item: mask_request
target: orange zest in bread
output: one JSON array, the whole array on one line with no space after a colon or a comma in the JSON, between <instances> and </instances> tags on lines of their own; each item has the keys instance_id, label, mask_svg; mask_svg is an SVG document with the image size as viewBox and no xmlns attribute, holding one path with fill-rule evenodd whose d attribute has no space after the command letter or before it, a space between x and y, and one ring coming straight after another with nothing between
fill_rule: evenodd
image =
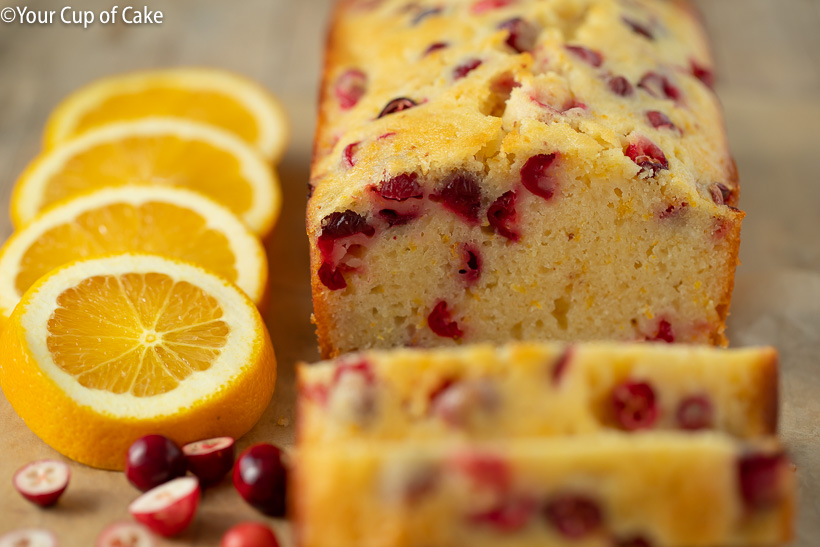
<instances>
[{"instance_id":1,"label":"orange zest in bread","mask_svg":"<svg viewBox=\"0 0 820 547\"><path fill-rule=\"evenodd\" d=\"M324 357L371 347L452 345L470 341L557 340L656 340L725 345L724 329L733 283L743 213L735 208L739 192L737 173L727 147L719 103L710 86L712 63L702 29L687 2L591 0L521 1L467 0L429 8L399 0L372 2L352 0L338 4L328 45L306 223L311 246L315 321Z\"/></svg>"}]
</instances>

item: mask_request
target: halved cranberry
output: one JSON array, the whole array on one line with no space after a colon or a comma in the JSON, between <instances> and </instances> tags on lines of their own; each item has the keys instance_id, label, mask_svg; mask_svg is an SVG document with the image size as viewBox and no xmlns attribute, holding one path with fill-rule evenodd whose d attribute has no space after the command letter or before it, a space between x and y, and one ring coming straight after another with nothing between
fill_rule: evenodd
<instances>
[{"instance_id":1,"label":"halved cranberry","mask_svg":"<svg viewBox=\"0 0 820 547\"><path fill-rule=\"evenodd\" d=\"M250 446L241 453L235 464L233 474L233 482L236 489L245 501L264 514L281 517L285 515L286 503L287 470L283 462L281 450L272 444L261 443Z\"/></svg>"},{"instance_id":2,"label":"halved cranberry","mask_svg":"<svg viewBox=\"0 0 820 547\"><path fill-rule=\"evenodd\" d=\"M479 279L481 272L482 261L479 249L472 245L464 245L461 250L461 264L458 270L458 274L467 285L472 285Z\"/></svg>"},{"instance_id":3,"label":"halved cranberry","mask_svg":"<svg viewBox=\"0 0 820 547\"><path fill-rule=\"evenodd\" d=\"M656 176L659 171L668 169L668 162L664 153L658 146L645 137L639 137L638 139L629 144L624 154L631 158L637 165L641 167L640 173L648 172L652 177Z\"/></svg>"},{"instance_id":4,"label":"halved cranberry","mask_svg":"<svg viewBox=\"0 0 820 547\"><path fill-rule=\"evenodd\" d=\"M477 223L481 206L481 189L478 181L474 175L463 172L459 172L450 175L435 193L430 195L431 201L440 202L445 207L471 223Z\"/></svg>"},{"instance_id":5,"label":"halved cranberry","mask_svg":"<svg viewBox=\"0 0 820 547\"><path fill-rule=\"evenodd\" d=\"M779 477L781 469L787 461L783 453L767 454L746 454L738 460L738 471L741 494L747 507L751 509L762 509L776 505L780 498Z\"/></svg>"},{"instance_id":6,"label":"halved cranberry","mask_svg":"<svg viewBox=\"0 0 820 547\"><path fill-rule=\"evenodd\" d=\"M629 26L634 33L644 36L650 40L654 40L654 36L650 29L647 26L627 17L622 17L622 21Z\"/></svg>"},{"instance_id":7,"label":"halved cranberry","mask_svg":"<svg viewBox=\"0 0 820 547\"><path fill-rule=\"evenodd\" d=\"M340 290L347 287L346 281L340 271L332 266L329 262L325 261L321 265L318 271L318 276L321 283L330 290Z\"/></svg>"},{"instance_id":8,"label":"halved cranberry","mask_svg":"<svg viewBox=\"0 0 820 547\"><path fill-rule=\"evenodd\" d=\"M715 203L719 205L731 205L735 200L733 191L725 185L721 183L714 183L709 187L710 195Z\"/></svg>"},{"instance_id":9,"label":"halved cranberry","mask_svg":"<svg viewBox=\"0 0 820 547\"><path fill-rule=\"evenodd\" d=\"M508 31L508 36L505 43L518 53L527 52L531 52L535 47L536 41L540 30L532 23L519 17L503 21L497 28Z\"/></svg>"},{"instance_id":10,"label":"halved cranberry","mask_svg":"<svg viewBox=\"0 0 820 547\"><path fill-rule=\"evenodd\" d=\"M487 217L490 224L496 233L513 241L519 241L520 235L516 229L516 225L518 218L515 208L515 204L517 196L515 192L511 190L503 194L488 208Z\"/></svg>"},{"instance_id":11,"label":"halved cranberry","mask_svg":"<svg viewBox=\"0 0 820 547\"><path fill-rule=\"evenodd\" d=\"M220 547L279 547L279 543L273 531L267 526L261 523L255 522L243 522L232 527L225 533L220 542Z\"/></svg>"},{"instance_id":12,"label":"halved cranberry","mask_svg":"<svg viewBox=\"0 0 820 547\"><path fill-rule=\"evenodd\" d=\"M571 540L577 540L596 532L602 525L601 511L596 503L588 497L580 495L564 495L549 501L544 508L544 516L556 529L564 537Z\"/></svg>"},{"instance_id":13,"label":"halved cranberry","mask_svg":"<svg viewBox=\"0 0 820 547\"><path fill-rule=\"evenodd\" d=\"M571 346L565 349L555 362L552 368L552 381L553 385L558 385L570 363L573 351Z\"/></svg>"},{"instance_id":14,"label":"halved cranberry","mask_svg":"<svg viewBox=\"0 0 820 547\"><path fill-rule=\"evenodd\" d=\"M647 72L642 78L638 84L638 86L646 91L654 97L659 98L665 97L676 101L680 99L681 95L680 91L677 87L673 85L667 77L654 72Z\"/></svg>"},{"instance_id":15,"label":"halved cranberry","mask_svg":"<svg viewBox=\"0 0 820 547\"><path fill-rule=\"evenodd\" d=\"M394 201L402 202L411 198L418 199L423 197L422 189L417 181L418 177L418 173L403 173L381 182L377 188L373 187L373 190L377 192L383 199Z\"/></svg>"},{"instance_id":16,"label":"halved cranberry","mask_svg":"<svg viewBox=\"0 0 820 547\"><path fill-rule=\"evenodd\" d=\"M578 45L566 45L565 48L585 62L595 67L600 67L603 62L603 57L600 52Z\"/></svg>"},{"instance_id":17,"label":"halved cranberry","mask_svg":"<svg viewBox=\"0 0 820 547\"><path fill-rule=\"evenodd\" d=\"M358 69L349 69L341 74L336 80L335 91L336 96L342 109L349 109L356 105L366 91L367 85L367 77L365 73Z\"/></svg>"},{"instance_id":18,"label":"halved cranberry","mask_svg":"<svg viewBox=\"0 0 820 547\"><path fill-rule=\"evenodd\" d=\"M675 337L671 324L665 318L659 321L657 333L654 336L645 338L648 341L654 341L670 343L674 343ZM680 205L686 206L685 202Z\"/></svg>"},{"instance_id":19,"label":"halved cranberry","mask_svg":"<svg viewBox=\"0 0 820 547\"><path fill-rule=\"evenodd\" d=\"M535 499L529 496L514 496L503 500L502 502L488 510L468 515L467 519L473 524L486 525L504 533L514 532L526 526L531 520L537 509L538 505Z\"/></svg>"},{"instance_id":20,"label":"halved cranberry","mask_svg":"<svg viewBox=\"0 0 820 547\"><path fill-rule=\"evenodd\" d=\"M652 428L658 416L658 410L654 391L648 383L627 381L615 387L612 392L612 406L616 420L623 429L630 431Z\"/></svg>"},{"instance_id":21,"label":"halved cranberry","mask_svg":"<svg viewBox=\"0 0 820 547\"><path fill-rule=\"evenodd\" d=\"M417 106L417 103L411 99L404 97L391 100L383 109L378 116L379 119L390 114L403 111Z\"/></svg>"},{"instance_id":22,"label":"halved cranberry","mask_svg":"<svg viewBox=\"0 0 820 547\"><path fill-rule=\"evenodd\" d=\"M356 164L354 156L360 141L356 141L347 145L344 149L343 154L343 159L345 167L352 167Z\"/></svg>"},{"instance_id":23,"label":"halved cranberry","mask_svg":"<svg viewBox=\"0 0 820 547\"><path fill-rule=\"evenodd\" d=\"M648 111L646 115L649 122L654 128L667 128L677 130L677 126L673 123L667 115L659 111Z\"/></svg>"},{"instance_id":24,"label":"halved cranberry","mask_svg":"<svg viewBox=\"0 0 820 547\"><path fill-rule=\"evenodd\" d=\"M624 76L611 76L608 80L608 85L611 91L616 94L624 97L633 95L634 90L632 85Z\"/></svg>"},{"instance_id":25,"label":"halved cranberry","mask_svg":"<svg viewBox=\"0 0 820 547\"><path fill-rule=\"evenodd\" d=\"M417 25L425 19L439 14L444 10L440 7L434 7L422 11L416 15L413 19L411 23L413 25Z\"/></svg>"},{"instance_id":26,"label":"halved cranberry","mask_svg":"<svg viewBox=\"0 0 820 547\"><path fill-rule=\"evenodd\" d=\"M328 258L333 254L333 248L336 241L342 239L356 235L361 233L368 237L372 237L376 233L374 229L363 216L349 209L342 212L333 212L323 218L321 223L322 229L321 235L318 238L317 245L323 257Z\"/></svg>"},{"instance_id":27,"label":"halved cranberry","mask_svg":"<svg viewBox=\"0 0 820 547\"><path fill-rule=\"evenodd\" d=\"M532 193L546 200L550 200L553 196L557 187L557 179L549 172L550 168L557 156L556 152L549 154L541 154L530 157L525 163L520 171L521 181L524 187Z\"/></svg>"},{"instance_id":28,"label":"halved cranberry","mask_svg":"<svg viewBox=\"0 0 820 547\"><path fill-rule=\"evenodd\" d=\"M695 395L683 399L678 406L676 414L677 421L680 427L685 430L698 430L711 428L713 424L713 418L714 410L711 401L704 395Z\"/></svg>"},{"instance_id":29,"label":"halved cranberry","mask_svg":"<svg viewBox=\"0 0 820 547\"><path fill-rule=\"evenodd\" d=\"M713 72L709 69L701 65L694 60L690 60L691 69L693 75L697 78L704 84L711 89L714 87L714 76Z\"/></svg>"},{"instance_id":30,"label":"halved cranberry","mask_svg":"<svg viewBox=\"0 0 820 547\"><path fill-rule=\"evenodd\" d=\"M682 202L679 204L669 204L666 209L658 214L658 219L666 219L679 216L688 206L688 202ZM657 336L648 340L659 340L668 341L667 339L671 334L671 325L663 319L659 328L658 336ZM673 342L675 336L671 336Z\"/></svg>"},{"instance_id":31,"label":"halved cranberry","mask_svg":"<svg viewBox=\"0 0 820 547\"><path fill-rule=\"evenodd\" d=\"M476 14L480 14L488 11L505 7L513 3L516 0L480 0L472 5L471 11Z\"/></svg>"},{"instance_id":32,"label":"halved cranberry","mask_svg":"<svg viewBox=\"0 0 820 547\"><path fill-rule=\"evenodd\" d=\"M453 76L454 80L457 80L463 78L473 70L479 67L482 63L482 61L478 59L469 59L454 68L453 72Z\"/></svg>"},{"instance_id":33,"label":"halved cranberry","mask_svg":"<svg viewBox=\"0 0 820 547\"><path fill-rule=\"evenodd\" d=\"M333 380L334 385L338 384L342 377L349 374L355 374L364 379L366 385L371 385L375 383L376 378L371 364L367 361L362 359L351 361L345 361L338 363L334 371Z\"/></svg>"},{"instance_id":34,"label":"halved cranberry","mask_svg":"<svg viewBox=\"0 0 820 547\"><path fill-rule=\"evenodd\" d=\"M436 42L432 44L424 51L423 56L428 55L438 50L446 48L449 44L446 42Z\"/></svg>"},{"instance_id":35,"label":"halved cranberry","mask_svg":"<svg viewBox=\"0 0 820 547\"><path fill-rule=\"evenodd\" d=\"M445 301L440 301L435 306L428 316L428 325L433 332L440 337L456 339L463 336L463 332L456 321L452 320L448 305Z\"/></svg>"},{"instance_id":36,"label":"halved cranberry","mask_svg":"<svg viewBox=\"0 0 820 547\"><path fill-rule=\"evenodd\" d=\"M405 225L415 219L420 215L415 211L405 212L399 212L393 209L380 209L377 214L380 218L387 223L389 227Z\"/></svg>"}]
</instances>

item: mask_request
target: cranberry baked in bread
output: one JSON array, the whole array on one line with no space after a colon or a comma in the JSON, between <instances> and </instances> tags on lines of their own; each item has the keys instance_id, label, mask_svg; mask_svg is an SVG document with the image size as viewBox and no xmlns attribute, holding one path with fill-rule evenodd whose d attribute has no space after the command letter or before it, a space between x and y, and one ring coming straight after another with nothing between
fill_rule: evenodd
<instances>
[{"instance_id":1,"label":"cranberry baked in bread","mask_svg":"<svg viewBox=\"0 0 820 547\"><path fill-rule=\"evenodd\" d=\"M773 347L732 350L664 344L595 344L519 343L496 348L486 345L426 350L404 349L348 354L332 362L300 366L298 438L301 444L346 442L355 439L414 441L418 439L449 438L491 439L593 434L601 431L718 430L743 439L776 434L777 423L777 355Z\"/></svg>"},{"instance_id":2,"label":"cranberry baked in bread","mask_svg":"<svg viewBox=\"0 0 820 547\"><path fill-rule=\"evenodd\" d=\"M449 345L473 341L614 339L725 344L724 325L729 308L743 213L735 208L739 192L736 168L727 147L720 108L712 87L712 63L702 28L687 0L341 0L336 9L328 45L307 212L315 320L324 357L374 347Z\"/></svg>"},{"instance_id":3,"label":"cranberry baked in bread","mask_svg":"<svg viewBox=\"0 0 820 547\"><path fill-rule=\"evenodd\" d=\"M794 506L794 472L775 439L740 442L718 433L651 432L626 434L621 433L554 439L518 439L501 442L456 442L438 439L413 442L357 441L333 445L313 444L300 450L293 482L297 541L301 547L658 547L775 546L791 538Z\"/></svg>"}]
</instances>

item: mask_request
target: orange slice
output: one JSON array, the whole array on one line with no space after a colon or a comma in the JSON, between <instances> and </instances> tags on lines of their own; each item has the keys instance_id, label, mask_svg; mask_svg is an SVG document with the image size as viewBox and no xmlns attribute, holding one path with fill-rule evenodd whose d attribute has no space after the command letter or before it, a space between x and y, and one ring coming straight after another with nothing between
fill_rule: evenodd
<instances>
[{"instance_id":1,"label":"orange slice","mask_svg":"<svg viewBox=\"0 0 820 547\"><path fill-rule=\"evenodd\" d=\"M75 262L50 272L27 291L11 316L0 340L0 385L12 406L36 435L65 456L98 468L122 469L127 449L134 440L150 432L166 435L180 443L221 436L241 437L256 423L273 395L277 367L268 333L255 306L236 286L198 266L158 256L128 254Z\"/></svg>"},{"instance_id":2,"label":"orange slice","mask_svg":"<svg viewBox=\"0 0 820 547\"><path fill-rule=\"evenodd\" d=\"M235 283L259 306L265 301L268 273L266 255L259 241L229 210L203 195L188 190L158 186L121 186L103 189L65 201L47 209L11 237L0 251L0 316L8 317L24 292L40 277L56 267L79 259L124 252L142 252L163 255L199 264Z\"/></svg>"},{"instance_id":3,"label":"orange slice","mask_svg":"<svg viewBox=\"0 0 820 547\"><path fill-rule=\"evenodd\" d=\"M143 120L110 124L88 132L41 155L32 162L17 181L11 200L11 220L17 228L26 224L43 208L60 200L98 188L128 184L144 184L183 187L201 192L229 208L256 234L264 236L272 229L281 207L281 192L274 171L254 149L230 133L207 125L171 118L149 118Z\"/></svg>"},{"instance_id":4,"label":"orange slice","mask_svg":"<svg viewBox=\"0 0 820 547\"><path fill-rule=\"evenodd\" d=\"M257 84L247 79L222 70L193 68L177 68L119 75L95 81L73 93L56 108L47 122L44 139L45 148L49 149L91 129L110 123L159 116L179 117L216 126L234 134L256 148L268 161L278 162L287 143L288 125L283 108L273 96Z\"/></svg>"}]
</instances>

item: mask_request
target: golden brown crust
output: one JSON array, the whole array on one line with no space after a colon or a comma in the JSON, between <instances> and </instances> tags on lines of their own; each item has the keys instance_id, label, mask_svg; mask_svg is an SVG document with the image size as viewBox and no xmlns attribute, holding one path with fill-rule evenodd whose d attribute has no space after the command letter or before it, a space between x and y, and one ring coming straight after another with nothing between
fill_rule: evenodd
<instances>
[{"instance_id":1,"label":"golden brown crust","mask_svg":"<svg viewBox=\"0 0 820 547\"><path fill-rule=\"evenodd\" d=\"M764 425L765 429L762 433L769 435L776 435L778 427L779 405L779 359L777 351L773 348L767 348L767 350L761 357L762 363L760 383L763 388L759 390L760 395L759 399L755 402L754 406L760 413L761 421Z\"/></svg>"}]
</instances>

